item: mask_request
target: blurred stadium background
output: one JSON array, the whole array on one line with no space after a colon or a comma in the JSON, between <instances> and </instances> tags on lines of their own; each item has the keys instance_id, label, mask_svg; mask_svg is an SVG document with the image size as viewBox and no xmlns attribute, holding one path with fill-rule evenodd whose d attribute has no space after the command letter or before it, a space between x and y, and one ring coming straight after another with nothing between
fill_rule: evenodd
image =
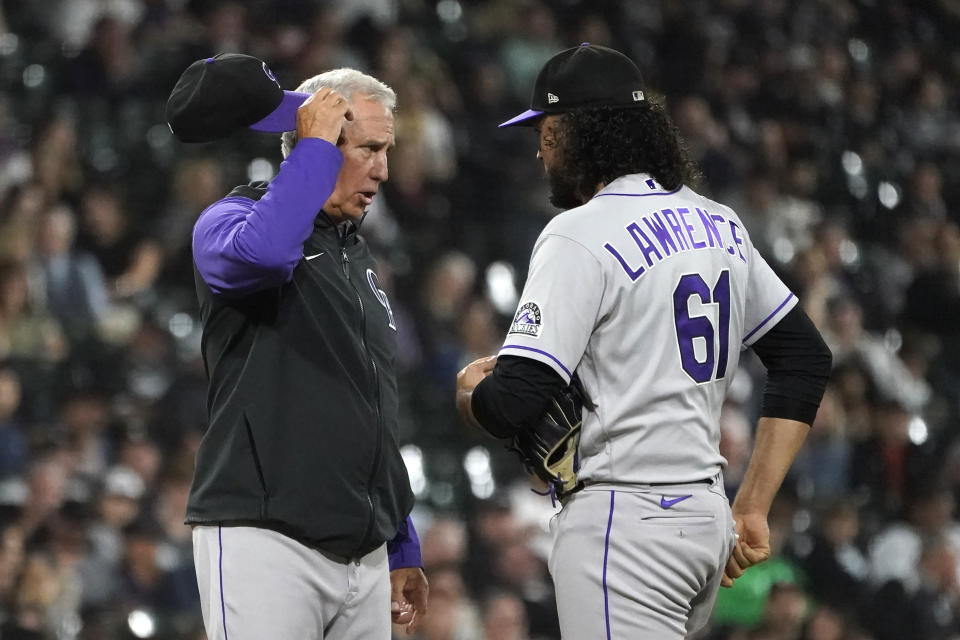
<instances>
[{"instance_id":1,"label":"blurred stadium background","mask_svg":"<svg viewBox=\"0 0 960 640\"><path fill-rule=\"evenodd\" d=\"M415 513L432 588L430 612L418 640L558 640L553 594L545 567L550 502L533 495L512 456L498 443L460 425L452 403L454 374L471 359L497 351L521 287L532 242L551 215L533 135L498 131L495 125L528 103L533 77L550 54L583 41L613 46L633 56L681 129L704 177L700 191L737 209L761 250L799 296L834 351L835 372L815 427L771 515L775 557L722 594L706 637L712 640L932 640L960 638L960 527L954 511L960 485L960 95L960 1L945 0L1 0L0 19L0 639L204 638L183 511L196 447L205 427L205 391L189 245L191 226L202 209L237 184L273 176L280 161L278 138L249 132L209 145L182 145L171 136L162 116L168 91L189 62L221 52L246 52L268 61L286 89L327 68L353 65L394 86L400 104L389 179L363 227L377 254L399 327L404 453L419 502ZM732 387L722 422L728 490L734 492L745 464L763 385L763 368L749 355Z\"/></svg>"}]
</instances>

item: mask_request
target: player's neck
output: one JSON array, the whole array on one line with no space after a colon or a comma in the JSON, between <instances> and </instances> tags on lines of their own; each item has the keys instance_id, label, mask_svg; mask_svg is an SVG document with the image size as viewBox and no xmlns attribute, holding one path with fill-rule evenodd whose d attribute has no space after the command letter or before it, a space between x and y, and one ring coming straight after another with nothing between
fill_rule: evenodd
<instances>
[{"instance_id":1,"label":"player's neck","mask_svg":"<svg viewBox=\"0 0 960 640\"><path fill-rule=\"evenodd\" d=\"M585 200L585 203L591 199L605 187L607 185L602 181L597 184L593 193L590 197Z\"/></svg>"}]
</instances>

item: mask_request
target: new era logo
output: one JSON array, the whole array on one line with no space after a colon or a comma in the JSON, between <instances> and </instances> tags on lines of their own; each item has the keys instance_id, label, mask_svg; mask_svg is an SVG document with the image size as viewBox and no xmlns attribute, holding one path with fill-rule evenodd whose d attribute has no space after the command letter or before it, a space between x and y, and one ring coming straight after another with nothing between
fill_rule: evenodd
<instances>
[{"instance_id":1,"label":"new era logo","mask_svg":"<svg viewBox=\"0 0 960 640\"><path fill-rule=\"evenodd\" d=\"M633 101L637 102L645 100L644 99L644 92L639 90L634 90L632 94Z\"/></svg>"},{"instance_id":2,"label":"new era logo","mask_svg":"<svg viewBox=\"0 0 960 640\"><path fill-rule=\"evenodd\" d=\"M547 95L547 99L549 104L553 104L559 101L559 97L554 94L548 92Z\"/></svg>"}]
</instances>

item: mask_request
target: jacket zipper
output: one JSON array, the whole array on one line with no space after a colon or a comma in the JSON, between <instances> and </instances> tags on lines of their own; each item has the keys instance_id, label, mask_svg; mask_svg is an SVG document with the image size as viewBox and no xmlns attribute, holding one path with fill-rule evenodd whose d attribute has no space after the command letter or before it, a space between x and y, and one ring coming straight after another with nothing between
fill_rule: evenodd
<instances>
[{"instance_id":1,"label":"jacket zipper","mask_svg":"<svg viewBox=\"0 0 960 640\"><path fill-rule=\"evenodd\" d=\"M371 487L378 468L382 450L382 420L380 408L380 392L379 377L375 360L370 353L366 341L366 327L365 308L359 292L350 280L349 267L349 259L345 248L346 234L341 239L341 264L346 280L350 282L358 301L361 314L361 344L372 368L375 394L375 406L377 421L377 438L373 461L365 490L369 513L367 526L363 536L352 556L357 557L370 535L375 523L375 508L371 493Z\"/></svg>"}]
</instances>

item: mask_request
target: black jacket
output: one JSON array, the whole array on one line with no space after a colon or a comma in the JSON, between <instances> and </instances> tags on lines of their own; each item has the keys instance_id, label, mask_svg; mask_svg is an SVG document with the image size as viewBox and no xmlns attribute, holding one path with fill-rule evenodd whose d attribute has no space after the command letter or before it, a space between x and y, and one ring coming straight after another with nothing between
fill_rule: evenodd
<instances>
[{"instance_id":1,"label":"black jacket","mask_svg":"<svg viewBox=\"0 0 960 640\"><path fill-rule=\"evenodd\" d=\"M214 295L196 270L195 277L203 326L202 352L209 379L209 426L199 448L187 511L187 524L244 524L275 529L336 555L355 559L393 538L414 502L397 441L398 396L395 377L395 327L387 298L380 289L368 245L353 230L343 235L321 212L303 249L304 256L285 285L233 299ZM257 200L265 193L264 185L237 188L230 194Z\"/></svg>"}]
</instances>

